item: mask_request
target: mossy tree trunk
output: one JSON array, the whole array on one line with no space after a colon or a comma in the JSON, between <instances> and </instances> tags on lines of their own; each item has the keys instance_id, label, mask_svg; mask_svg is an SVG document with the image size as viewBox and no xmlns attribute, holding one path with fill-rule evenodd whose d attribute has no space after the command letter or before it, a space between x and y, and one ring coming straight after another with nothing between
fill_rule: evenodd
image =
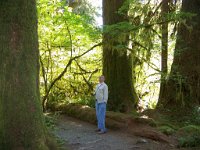
<instances>
[{"instance_id":1,"label":"mossy tree trunk","mask_svg":"<svg viewBox=\"0 0 200 150\"><path fill-rule=\"evenodd\" d=\"M170 0L162 0L161 13L162 21L167 23L162 24L161 27L162 36L161 41L162 45L161 43L161 49L162 47L161 52L161 81L160 88L159 99L158 106L161 103L165 88L166 83L166 79L168 71L168 27L167 16L169 12L169 6Z\"/></svg>"},{"instance_id":2,"label":"mossy tree trunk","mask_svg":"<svg viewBox=\"0 0 200 150\"><path fill-rule=\"evenodd\" d=\"M177 40L175 49L174 60L172 66L171 72L168 80L163 99L162 103L162 107L173 108L172 106L181 107L179 106L184 106L188 108L197 104L199 104L200 100L200 44L200 8L200 0L182 0L182 11L188 13L195 14L192 18L187 18L185 23L180 23L178 31Z\"/></svg>"},{"instance_id":3,"label":"mossy tree trunk","mask_svg":"<svg viewBox=\"0 0 200 150\"><path fill-rule=\"evenodd\" d=\"M36 2L35 0L1 0L0 3L0 69L0 150L25 150L29 149L38 150L44 150L49 148L46 145L46 130L44 126L40 104L39 83L39 53L38 46L37 25Z\"/></svg>"},{"instance_id":4,"label":"mossy tree trunk","mask_svg":"<svg viewBox=\"0 0 200 150\"><path fill-rule=\"evenodd\" d=\"M103 36L103 74L105 75L107 84L108 84L109 90L109 95L108 106L109 110L125 112L127 112L131 111L134 107L134 103L139 100L138 99L133 85L133 72L132 68L133 66L132 57L125 47L127 47L129 43L128 38L129 40L129 35L125 35L119 32L117 36L115 37L111 37L113 36L109 33L105 32ZM126 0L103 0L103 21L105 26L114 24L126 21L128 21L126 15L121 15L117 12L123 5L125 1ZM119 46L122 45L124 46Z\"/></svg>"}]
</instances>

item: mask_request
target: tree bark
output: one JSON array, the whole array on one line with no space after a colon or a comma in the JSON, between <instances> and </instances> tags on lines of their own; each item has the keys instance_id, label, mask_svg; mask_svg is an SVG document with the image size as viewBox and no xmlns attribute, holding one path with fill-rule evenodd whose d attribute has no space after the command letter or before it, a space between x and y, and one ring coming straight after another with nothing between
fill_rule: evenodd
<instances>
[{"instance_id":1,"label":"tree bark","mask_svg":"<svg viewBox=\"0 0 200 150\"><path fill-rule=\"evenodd\" d=\"M174 58L171 71L164 95L164 100L161 104L165 107L174 108L170 106L174 106L178 107L183 106L189 108L194 105L199 104L200 100L200 93L199 95L200 87L200 32L200 0L182 0L182 12L185 12L195 14L192 18L186 18L186 22L180 23L178 31L175 51Z\"/></svg>"},{"instance_id":2,"label":"tree bark","mask_svg":"<svg viewBox=\"0 0 200 150\"><path fill-rule=\"evenodd\" d=\"M167 16L169 12L169 4L170 0L162 0L161 13L162 21L167 23L163 23L161 26L162 37L161 42L162 43L161 46L162 50L161 48L161 82L160 87L159 100L158 105L163 102L160 101L162 101L165 88L166 84L166 79L168 71L168 27Z\"/></svg>"},{"instance_id":3,"label":"tree bark","mask_svg":"<svg viewBox=\"0 0 200 150\"><path fill-rule=\"evenodd\" d=\"M117 36L118 37L114 37L109 33L104 33L103 38L103 74L105 75L107 84L108 84L109 90L109 94L108 109L111 110L116 111L127 112L131 111L134 107L135 102L139 101L138 100L133 84L133 73L132 66L133 68L132 56L133 55L129 54L126 48L129 44L129 35L122 35L124 34L119 32ZM121 15L117 12L123 5L125 1L126 0L103 0L103 22L105 26L110 25L126 21L128 21L127 16L125 15ZM123 48L116 48L121 46L118 45L124 45Z\"/></svg>"},{"instance_id":4,"label":"tree bark","mask_svg":"<svg viewBox=\"0 0 200 150\"><path fill-rule=\"evenodd\" d=\"M40 106L39 81L39 53L38 46L37 25L36 2L35 0L1 0L0 3L0 69L0 150L22 150L33 149L44 150L49 149L46 145L46 131L42 116L42 110Z\"/></svg>"}]
</instances>

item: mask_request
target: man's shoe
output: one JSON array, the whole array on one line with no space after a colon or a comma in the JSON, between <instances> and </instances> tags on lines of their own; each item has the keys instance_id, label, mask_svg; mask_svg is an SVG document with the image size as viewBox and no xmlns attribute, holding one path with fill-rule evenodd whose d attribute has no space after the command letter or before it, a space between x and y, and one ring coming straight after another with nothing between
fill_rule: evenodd
<instances>
[{"instance_id":1,"label":"man's shoe","mask_svg":"<svg viewBox=\"0 0 200 150\"><path fill-rule=\"evenodd\" d=\"M99 131L98 134L105 134L107 132L105 131Z\"/></svg>"},{"instance_id":2,"label":"man's shoe","mask_svg":"<svg viewBox=\"0 0 200 150\"><path fill-rule=\"evenodd\" d=\"M100 129L96 129L95 132L100 132L101 130Z\"/></svg>"}]
</instances>

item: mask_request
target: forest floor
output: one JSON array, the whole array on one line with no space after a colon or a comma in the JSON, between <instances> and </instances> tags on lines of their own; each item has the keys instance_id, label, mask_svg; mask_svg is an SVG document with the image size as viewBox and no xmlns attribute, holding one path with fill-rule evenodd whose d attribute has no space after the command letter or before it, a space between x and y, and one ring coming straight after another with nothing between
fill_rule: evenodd
<instances>
[{"instance_id":1,"label":"forest floor","mask_svg":"<svg viewBox=\"0 0 200 150\"><path fill-rule=\"evenodd\" d=\"M173 147L174 146L166 143L160 142L159 142L144 138L132 135L128 133L122 131L118 131L108 130L107 134L100 135L95 132L96 126L86 122L78 120L79 119L72 118L65 115L60 115L57 119L56 127L54 131L55 136L61 140L63 144L62 145L63 149L68 150L177 150L177 148ZM191 148L191 150L196 150L193 148Z\"/></svg>"}]
</instances>

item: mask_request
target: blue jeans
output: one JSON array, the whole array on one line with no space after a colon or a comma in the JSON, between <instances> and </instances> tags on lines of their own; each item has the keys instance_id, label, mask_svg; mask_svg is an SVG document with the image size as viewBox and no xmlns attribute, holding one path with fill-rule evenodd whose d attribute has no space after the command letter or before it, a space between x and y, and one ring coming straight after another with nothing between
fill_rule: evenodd
<instances>
[{"instance_id":1,"label":"blue jeans","mask_svg":"<svg viewBox=\"0 0 200 150\"><path fill-rule=\"evenodd\" d=\"M106 132L105 123L106 109L106 103L100 103L96 102L96 113L98 125L97 123L98 127L98 130L99 128L102 132Z\"/></svg>"}]
</instances>

